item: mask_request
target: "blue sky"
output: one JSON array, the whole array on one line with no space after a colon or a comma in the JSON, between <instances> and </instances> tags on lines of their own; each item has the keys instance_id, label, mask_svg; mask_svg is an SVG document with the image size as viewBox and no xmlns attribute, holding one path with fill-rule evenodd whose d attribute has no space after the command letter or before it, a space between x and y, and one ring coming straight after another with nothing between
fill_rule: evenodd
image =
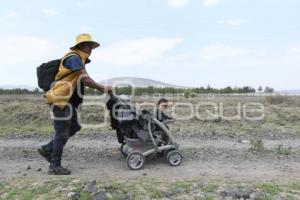
<instances>
[{"instance_id":1,"label":"blue sky","mask_svg":"<svg viewBox=\"0 0 300 200\"><path fill-rule=\"evenodd\" d=\"M239 86L248 85L256 87L261 86L271 86L278 90L289 89L299 89L300 59L300 16L299 12L300 0L149 0L116 0L106 1L102 0L74 1L32 1L0 0L0 23L1 27L0 36L0 85L36 85L35 67L43 62L60 57L73 45L75 36L80 33L87 32L92 34L94 39L100 42L102 46L94 52L91 58L93 62L87 66L89 74L96 80L122 76L131 76L149 78L179 85L192 86L205 86L209 84L214 87Z\"/></svg>"}]
</instances>

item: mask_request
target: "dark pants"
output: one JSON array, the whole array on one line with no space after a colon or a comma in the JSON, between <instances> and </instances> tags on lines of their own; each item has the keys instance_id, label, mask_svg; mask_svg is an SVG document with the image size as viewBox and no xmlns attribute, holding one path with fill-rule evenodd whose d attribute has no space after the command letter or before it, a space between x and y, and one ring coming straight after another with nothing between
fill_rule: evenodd
<instances>
[{"instance_id":1,"label":"dark pants","mask_svg":"<svg viewBox=\"0 0 300 200\"><path fill-rule=\"evenodd\" d=\"M74 106L70 105L72 106L65 106L64 109L60 109L59 107L55 106L52 107L53 114L54 118L53 122L55 131L54 139L51 140L48 144L44 145L45 149L49 152L51 153L52 157L51 161L51 165L55 167L61 165L61 159L63 151L63 149L69 138L71 137L77 132L81 129L81 127L78 122L77 114L77 110Z\"/></svg>"}]
</instances>

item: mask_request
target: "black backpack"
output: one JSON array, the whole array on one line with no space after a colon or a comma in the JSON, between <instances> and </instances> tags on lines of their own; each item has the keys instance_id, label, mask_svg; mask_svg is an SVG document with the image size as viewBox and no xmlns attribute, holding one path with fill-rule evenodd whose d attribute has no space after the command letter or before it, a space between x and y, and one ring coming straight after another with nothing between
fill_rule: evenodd
<instances>
[{"instance_id":1,"label":"black backpack","mask_svg":"<svg viewBox=\"0 0 300 200\"><path fill-rule=\"evenodd\" d=\"M57 60L53 60L46 63L41 64L38 68L37 66L37 74L38 86L46 92L51 89L51 85L55 80L55 76L56 76L59 70L60 62L61 64L62 59L55 59ZM57 80L56 81L58 81L64 78L72 73L71 71L70 73L69 73ZM64 58L66 58L72 55L78 55L73 53Z\"/></svg>"}]
</instances>

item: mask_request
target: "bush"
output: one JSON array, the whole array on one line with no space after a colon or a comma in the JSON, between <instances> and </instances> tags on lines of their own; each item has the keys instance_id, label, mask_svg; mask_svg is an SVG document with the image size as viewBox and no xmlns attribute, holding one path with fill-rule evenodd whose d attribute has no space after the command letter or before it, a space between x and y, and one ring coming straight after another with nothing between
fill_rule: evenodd
<instances>
[{"instance_id":1,"label":"bush","mask_svg":"<svg viewBox=\"0 0 300 200\"><path fill-rule=\"evenodd\" d=\"M256 140L251 140L250 146L249 150L253 152L261 152L265 151L265 149L263 141L259 139L254 139Z\"/></svg>"},{"instance_id":2,"label":"bush","mask_svg":"<svg viewBox=\"0 0 300 200\"><path fill-rule=\"evenodd\" d=\"M292 152L292 148L290 147L286 148L282 146L284 145L279 145L275 148L275 152L279 155L290 155Z\"/></svg>"},{"instance_id":3,"label":"bush","mask_svg":"<svg viewBox=\"0 0 300 200\"><path fill-rule=\"evenodd\" d=\"M265 102L270 104L272 105L276 105L285 103L288 104L292 103L292 99L287 96L277 95L275 96L268 96L265 98Z\"/></svg>"}]
</instances>

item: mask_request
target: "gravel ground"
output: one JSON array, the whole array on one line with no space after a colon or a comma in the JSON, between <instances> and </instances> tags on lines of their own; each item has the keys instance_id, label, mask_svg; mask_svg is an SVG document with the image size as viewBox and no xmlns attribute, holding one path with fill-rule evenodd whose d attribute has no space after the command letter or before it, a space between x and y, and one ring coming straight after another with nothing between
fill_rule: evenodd
<instances>
[{"instance_id":1,"label":"gravel ground","mask_svg":"<svg viewBox=\"0 0 300 200\"><path fill-rule=\"evenodd\" d=\"M180 143L182 152L184 157L183 163L177 167L170 167L163 157L150 157L146 159L146 163L143 169L138 171L133 171L128 168L125 162L125 159L118 150L119 146L114 135L108 134L103 134L96 137L83 138L79 135L69 140L63 156L63 165L72 170L72 177L96 178L107 177L117 179L125 179L145 176L152 178L165 180L196 179L215 179L245 181L291 180L300 180L300 139L288 138L278 140L274 139L270 140L263 140L266 151L260 152L249 151L250 144L248 140L239 140L235 138L217 138L193 137L181 136L176 139ZM36 149L40 145L46 143L49 138L31 137L32 138L0 139L0 176L4 178L27 176L25 177L48 177L47 173L48 163L37 154ZM285 148L292 148L288 155L276 154L275 149L281 144Z\"/></svg>"}]
</instances>

